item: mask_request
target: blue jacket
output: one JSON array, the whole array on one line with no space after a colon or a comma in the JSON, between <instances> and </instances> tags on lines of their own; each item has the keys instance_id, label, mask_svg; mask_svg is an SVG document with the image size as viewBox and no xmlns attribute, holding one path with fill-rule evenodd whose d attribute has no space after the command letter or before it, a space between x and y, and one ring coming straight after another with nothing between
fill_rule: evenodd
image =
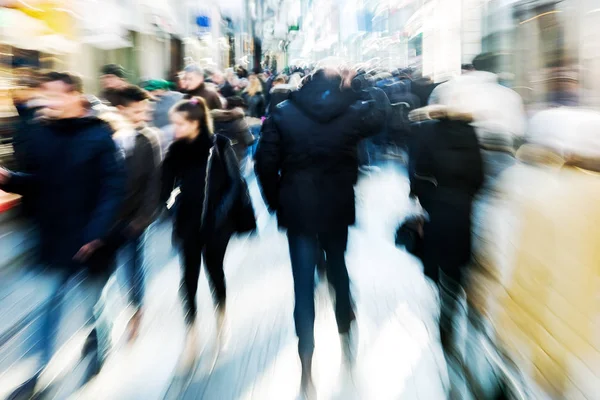
<instances>
[{"instance_id":1,"label":"blue jacket","mask_svg":"<svg viewBox=\"0 0 600 400\"><path fill-rule=\"evenodd\" d=\"M30 167L28 173L15 172L3 190L20 194L31 202L34 219L40 232L40 262L51 266L74 271L86 266L95 266L93 258L84 266L72 260L74 256L82 246L96 239L104 239L115 221L123 196L125 181L124 164L112 138L112 130L106 123L94 117L87 117L43 123L28 124L27 160Z\"/></svg>"}]
</instances>

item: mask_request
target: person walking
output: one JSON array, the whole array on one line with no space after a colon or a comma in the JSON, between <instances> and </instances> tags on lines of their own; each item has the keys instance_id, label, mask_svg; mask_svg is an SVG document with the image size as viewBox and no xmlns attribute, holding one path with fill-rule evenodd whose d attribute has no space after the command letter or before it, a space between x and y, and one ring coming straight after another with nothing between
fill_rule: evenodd
<instances>
[{"instance_id":1,"label":"person walking","mask_svg":"<svg viewBox=\"0 0 600 400\"><path fill-rule=\"evenodd\" d=\"M248 152L248 148L254 143L254 137L250 131L250 127L246 121L244 109L245 104L240 97L231 97L227 99L227 110L212 110L211 115L214 122L214 129L215 133L222 135L230 139L240 165L242 171L246 160Z\"/></svg>"},{"instance_id":2,"label":"person walking","mask_svg":"<svg viewBox=\"0 0 600 400\"><path fill-rule=\"evenodd\" d=\"M473 121L473 116L467 109L453 108L449 106L437 105L414 110L409 116L415 123L414 130L416 139L412 145L410 152L409 173L411 195L417 198L429 217L422 227L422 259L425 275L438 287L440 302L439 335L446 357L453 355L452 334L453 320L458 310L458 305L467 301L463 285L466 269L472 257L471 220L474 199L484 182L483 162L475 129L470 125Z\"/></svg>"},{"instance_id":3,"label":"person walking","mask_svg":"<svg viewBox=\"0 0 600 400\"><path fill-rule=\"evenodd\" d=\"M149 112L149 96L147 92L136 86L131 85L107 95L125 121L125 127L115 131L114 137L121 146L125 155L126 175L126 192L117 221L105 241L106 252L113 262L118 252L123 255L125 260L124 266L130 289L130 302L135 310L129 324L129 340L137 338L141 321L145 279L144 260L144 250L148 228L154 220L159 205L161 149L158 133L146 124Z\"/></svg>"},{"instance_id":4,"label":"person walking","mask_svg":"<svg viewBox=\"0 0 600 400\"><path fill-rule=\"evenodd\" d=\"M197 355L196 318L197 311L196 298L202 255L212 289L217 312L218 330L222 333L226 308L226 289L223 262L228 243L233 234L250 232L256 230L256 221L247 186L240 173L237 159L230 140L223 136L213 134L211 117L205 101L199 97L179 102L172 110L172 120L175 127L175 142L171 145L163 163L161 200L166 203L177 185L180 192L177 198L177 205L174 220L174 241L181 251L183 272L183 293L188 331L182 366L186 370L192 366Z\"/></svg>"},{"instance_id":5,"label":"person walking","mask_svg":"<svg viewBox=\"0 0 600 400\"><path fill-rule=\"evenodd\" d=\"M205 81L205 71L194 65L190 65L184 69L184 73L182 81L184 93L185 93L185 99L190 99L194 97L199 97L203 99L210 110L218 109L222 109L223 107L219 94L215 91L207 88Z\"/></svg>"},{"instance_id":6,"label":"person walking","mask_svg":"<svg viewBox=\"0 0 600 400\"><path fill-rule=\"evenodd\" d=\"M327 272L329 281L335 290L335 314L347 361L352 361L354 354L351 326L355 318L350 291L350 282L345 260L349 226L355 224L355 201L354 186L358 178L357 146L360 140L376 133L385 117L385 111L381 104L381 92L374 88L378 101L363 102L350 88L351 74L343 76L339 71L322 69L315 72L298 91L292 92L288 101L277 107L265 122L255 159L255 169L266 203L271 211L276 211L279 226L287 231L294 283L295 301L294 316L300 360L302 365L301 391L307 397L313 397L312 368L315 312L314 297L314 271L320 257L319 250L321 245L327 255Z\"/></svg>"},{"instance_id":7,"label":"person walking","mask_svg":"<svg viewBox=\"0 0 600 400\"><path fill-rule=\"evenodd\" d=\"M100 81L102 90L101 97L102 99L106 99L106 92L109 90L121 89L128 85L126 78L127 73L123 67L119 65L115 64L107 64L102 67L100 71Z\"/></svg>"},{"instance_id":8,"label":"person walking","mask_svg":"<svg viewBox=\"0 0 600 400\"><path fill-rule=\"evenodd\" d=\"M247 113L248 116L254 118L261 118L265 116L266 110L266 102L265 97L263 93L263 86L260 80L257 75L253 74L249 78L249 83L247 88L243 91L242 97L247 105L248 108Z\"/></svg>"},{"instance_id":9,"label":"person walking","mask_svg":"<svg viewBox=\"0 0 600 400\"><path fill-rule=\"evenodd\" d=\"M162 80L151 80L143 83L143 88L150 93L153 106L151 124L160 130L160 135L161 151L163 156L174 139L173 127L170 120L169 112L173 106L183 99L183 94L171 90L169 86L169 82Z\"/></svg>"},{"instance_id":10,"label":"person walking","mask_svg":"<svg viewBox=\"0 0 600 400\"><path fill-rule=\"evenodd\" d=\"M39 393L53 397L59 392L66 397L70 396L69 388L78 388L100 369L107 343L99 343L100 334L94 329L88 339L83 358L76 368L84 368L83 373L74 374L72 378L81 380L69 383L66 388L60 388L59 382L47 381L41 384L39 380L54 354L82 327L95 320L94 308L111 273L110 266L95 256L114 222L123 197L125 177L122 160L111 137L113 131L104 121L89 115L82 94L82 82L79 77L66 73L50 72L41 77L40 91L47 101L42 114L44 118L28 126L35 138L27 148L31 162L28 174L0 169L0 189L22 195L30 200L39 232L40 248L38 260L48 278L55 283L54 292L43 318L43 327L39 346L41 354L41 370L30 381ZM85 290L85 300L76 304L78 312L65 308L64 295L71 290ZM62 317L67 315L82 320L63 324Z\"/></svg>"}]
</instances>

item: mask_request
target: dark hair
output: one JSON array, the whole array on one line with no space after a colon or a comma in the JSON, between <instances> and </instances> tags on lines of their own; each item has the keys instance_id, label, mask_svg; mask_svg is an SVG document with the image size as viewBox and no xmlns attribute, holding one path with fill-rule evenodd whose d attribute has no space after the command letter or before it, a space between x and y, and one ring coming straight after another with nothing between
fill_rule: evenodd
<instances>
[{"instance_id":1,"label":"dark hair","mask_svg":"<svg viewBox=\"0 0 600 400\"><path fill-rule=\"evenodd\" d=\"M78 76L74 74L67 72L59 72L53 71L43 74L40 78L40 84L42 85L46 83L55 82L61 82L69 87L69 92L74 92L83 93L83 84L82 79Z\"/></svg>"},{"instance_id":2,"label":"dark hair","mask_svg":"<svg viewBox=\"0 0 600 400\"><path fill-rule=\"evenodd\" d=\"M106 91L105 96L106 98L112 106L117 107L119 106L126 107L133 103L141 102L150 98L149 94L144 90L137 86L133 85L129 85L125 87L120 89L110 89Z\"/></svg>"},{"instance_id":3,"label":"dark hair","mask_svg":"<svg viewBox=\"0 0 600 400\"><path fill-rule=\"evenodd\" d=\"M101 75L113 75L118 77L122 79L124 79L126 75L124 68L122 66L115 64L107 64L102 67L100 71Z\"/></svg>"},{"instance_id":4,"label":"dark hair","mask_svg":"<svg viewBox=\"0 0 600 400\"><path fill-rule=\"evenodd\" d=\"M212 121L209 110L204 99L200 97L194 97L188 100L183 100L176 104L171 108L170 113L183 113L188 121L197 121L200 128L200 134L213 135Z\"/></svg>"},{"instance_id":5,"label":"dark hair","mask_svg":"<svg viewBox=\"0 0 600 400\"><path fill-rule=\"evenodd\" d=\"M242 108L246 108L247 106L243 99L244 98L242 98L238 96L234 96L230 97L226 98L227 105L227 109Z\"/></svg>"},{"instance_id":6,"label":"dark hair","mask_svg":"<svg viewBox=\"0 0 600 400\"><path fill-rule=\"evenodd\" d=\"M473 65L471 64L462 64L461 67L462 70L473 71L475 69Z\"/></svg>"},{"instance_id":7,"label":"dark hair","mask_svg":"<svg viewBox=\"0 0 600 400\"><path fill-rule=\"evenodd\" d=\"M492 53L483 53L478 55L473 59L472 63L475 70L480 71L491 72L495 72L497 57Z\"/></svg>"}]
</instances>

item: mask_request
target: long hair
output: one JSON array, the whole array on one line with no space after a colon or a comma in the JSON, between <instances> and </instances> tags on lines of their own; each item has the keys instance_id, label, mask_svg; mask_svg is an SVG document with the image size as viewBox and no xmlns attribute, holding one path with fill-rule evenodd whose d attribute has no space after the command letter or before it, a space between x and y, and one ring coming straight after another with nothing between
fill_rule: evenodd
<instances>
[{"instance_id":1,"label":"long hair","mask_svg":"<svg viewBox=\"0 0 600 400\"><path fill-rule=\"evenodd\" d=\"M188 121L197 121L199 125L200 135L205 134L208 136L213 136L213 122L208 108L204 99L200 97L194 97L188 100L183 100L176 104L171 108L170 113L183 113Z\"/></svg>"},{"instance_id":2,"label":"long hair","mask_svg":"<svg viewBox=\"0 0 600 400\"><path fill-rule=\"evenodd\" d=\"M253 75L256 76L256 80L249 80L249 84L247 88L245 90L250 96L254 96L258 93L262 93L262 85L257 75Z\"/></svg>"}]
</instances>

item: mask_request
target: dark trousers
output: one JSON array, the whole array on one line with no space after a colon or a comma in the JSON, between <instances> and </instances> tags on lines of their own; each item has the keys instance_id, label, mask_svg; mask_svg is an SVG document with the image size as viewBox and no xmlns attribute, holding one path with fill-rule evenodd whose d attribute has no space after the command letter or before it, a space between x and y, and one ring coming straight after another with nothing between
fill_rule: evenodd
<instances>
[{"instance_id":1,"label":"dark trousers","mask_svg":"<svg viewBox=\"0 0 600 400\"><path fill-rule=\"evenodd\" d=\"M190 324L194 322L197 314L197 307L196 298L201 265L202 256L204 256L204 262L207 274L212 291L214 300L217 305L225 306L226 298L226 289L223 263L226 251L231 235L228 231L213 235L204 245L199 237L184 239L182 244L183 286L184 294L183 292L184 305L186 313L186 321Z\"/></svg>"},{"instance_id":2,"label":"dark trousers","mask_svg":"<svg viewBox=\"0 0 600 400\"><path fill-rule=\"evenodd\" d=\"M339 334L350 331L350 325L354 317L350 292L350 283L345 260L345 254L348 237L348 227L343 227L336 231L320 234L311 234L288 232L288 241L294 282L295 300L294 316L296 331L299 340L298 345L299 355L304 356L312 355L314 348L314 329L315 311L314 296L315 282L314 277L315 269L323 250L327 260L326 265L328 281L335 291L335 311Z\"/></svg>"}]
</instances>

